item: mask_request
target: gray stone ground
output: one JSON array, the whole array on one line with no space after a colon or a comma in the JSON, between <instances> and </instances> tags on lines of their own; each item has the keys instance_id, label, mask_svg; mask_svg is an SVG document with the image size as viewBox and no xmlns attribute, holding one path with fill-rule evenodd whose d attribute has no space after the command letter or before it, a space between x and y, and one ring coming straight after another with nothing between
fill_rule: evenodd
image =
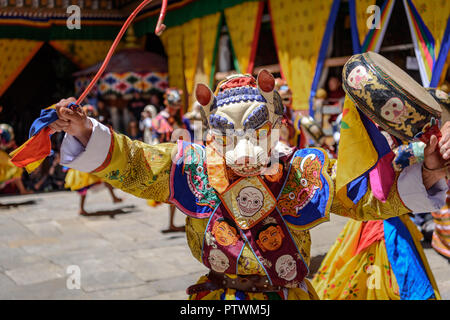
<instances>
[{"instance_id":1,"label":"gray stone ground","mask_svg":"<svg viewBox=\"0 0 450 320\"><path fill-rule=\"evenodd\" d=\"M117 190L117 194L125 200L121 203L113 205L106 189L101 187L88 193L87 211L101 213L107 211L120 214L82 217L77 214L79 198L76 192L62 192L24 196L0 197L0 299L186 299L185 289L196 281L200 275L206 273L206 269L190 255L184 233L161 234L161 230L168 226L168 209L166 204L152 209L142 200ZM312 229L312 271L316 269L347 220L333 215L331 221ZM430 247L425 250L443 297L450 300L450 265ZM79 266L81 273L81 289L67 289L68 276L67 268L73 265ZM184 224L184 216L178 211L175 219L178 225Z\"/></svg>"}]
</instances>

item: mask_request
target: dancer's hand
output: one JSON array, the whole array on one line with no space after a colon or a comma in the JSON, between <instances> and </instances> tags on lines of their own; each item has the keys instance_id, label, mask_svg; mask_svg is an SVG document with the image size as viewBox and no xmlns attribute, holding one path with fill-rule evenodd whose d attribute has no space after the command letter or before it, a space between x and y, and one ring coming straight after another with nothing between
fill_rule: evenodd
<instances>
[{"instance_id":1,"label":"dancer's hand","mask_svg":"<svg viewBox=\"0 0 450 320\"><path fill-rule=\"evenodd\" d=\"M423 179L425 186L427 189L433 185L439 180L446 177L447 172L446 165L450 158L450 122L446 122L441 128L441 132L442 136L439 142L436 136L432 136L424 151L423 175Z\"/></svg>"},{"instance_id":2,"label":"dancer's hand","mask_svg":"<svg viewBox=\"0 0 450 320\"><path fill-rule=\"evenodd\" d=\"M59 119L54 122L49 126L53 131L58 132L63 131L75 137L85 146L86 146L90 138L92 131L92 123L84 112L82 108L77 108L73 110L66 107L71 103L75 103L75 98L70 98L68 99L63 99L56 104L56 111Z\"/></svg>"},{"instance_id":3,"label":"dancer's hand","mask_svg":"<svg viewBox=\"0 0 450 320\"><path fill-rule=\"evenodd\" d=\"M441 154L444 161L447 162L450 158L450 121L448 121L442 126L441 131L442 137L438 145L440 154Z\"/></svg>"}]
</instances>

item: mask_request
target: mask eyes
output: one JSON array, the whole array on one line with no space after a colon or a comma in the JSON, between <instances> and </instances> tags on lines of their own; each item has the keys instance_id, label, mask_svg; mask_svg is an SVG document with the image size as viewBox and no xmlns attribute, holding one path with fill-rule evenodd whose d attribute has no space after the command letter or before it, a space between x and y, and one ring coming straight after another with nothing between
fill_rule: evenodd
<instances>
[{"instance_id":1,"label":"mask eyes","mask_svg":"<svg viewBox=\"0 0 450 320\"><path fill-rule=\"evenodd\" d=\"M253 132L251 132L247 131L246 134L249 135L252 140L255 139L259 141L266 140L269 135L270 135L271 131L271 123L267 123ZM225 146L229 145L234 142L235 143L237 143L237 137L234 135L222 135L218 133L213 133L214 141L220 146Z\"/></svg>"},{"instance_id":2,"label":"mask eyes","mask_svg":"<svg viewBox=\"0 0 450 320\"><path fill-rule=\"evenodd\" d=\"M229 137L225 136L223 136L215 135L214 138L215 141L218 145L225 146L229 143Z\"/></svg>"}]
</instances>

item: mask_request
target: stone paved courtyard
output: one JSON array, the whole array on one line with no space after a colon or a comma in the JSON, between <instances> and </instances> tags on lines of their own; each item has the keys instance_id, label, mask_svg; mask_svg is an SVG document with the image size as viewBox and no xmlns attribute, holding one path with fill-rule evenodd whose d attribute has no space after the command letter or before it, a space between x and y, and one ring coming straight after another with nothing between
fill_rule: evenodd
<instances>
[{"instance_id":1,"label":"stone paved courtyard","mask_svg":"<svg viewBox=\"0 0 450 320\"><path fill-rule=\"evenodd\" d=\"M186 299L185 289L196 281L207 270L190 255L184 233L164 234L160 231L168 226L168 210L166 204L152 209L142 200L117 190L117 194L125 200L121 203L113 204L105 188L101 187L88 193L86 209L90 212L96 212L99 216L83 217L78 215L79 195L73 192L62 192L21 196L0 197L0 299ZM315 270L347 220L332 214L331 222L323 224L312 230L312 261L311 270ZM425 248L426 253L444 299L450 299L450 264L430 248ZM81 272L81 289L67 289L67 267L77 265ZM184 216L177 211L176 225L184 224Z\"/></svg>"}]
</instances>

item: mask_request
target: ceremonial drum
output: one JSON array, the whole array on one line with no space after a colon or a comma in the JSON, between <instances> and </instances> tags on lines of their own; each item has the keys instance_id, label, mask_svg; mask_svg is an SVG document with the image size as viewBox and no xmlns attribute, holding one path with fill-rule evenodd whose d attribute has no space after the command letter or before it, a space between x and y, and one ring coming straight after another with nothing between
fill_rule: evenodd
<instances>
[{"instance_id":1,"label":"ceremonial drum","mask_svg":"<svg viewBox=\"0 0 450 320\"><path fill-rule=\"evenodd\" d=\"M429 92L397 66L379 54L372 52L368 52L352 56L345 65L343 71L343 87L347 94L361 111L379 126L394 136L404 141L419 140L427 142L432 134L439 135L438 120L442 111L440 106Z\"/></svg>"}]
</instances>

